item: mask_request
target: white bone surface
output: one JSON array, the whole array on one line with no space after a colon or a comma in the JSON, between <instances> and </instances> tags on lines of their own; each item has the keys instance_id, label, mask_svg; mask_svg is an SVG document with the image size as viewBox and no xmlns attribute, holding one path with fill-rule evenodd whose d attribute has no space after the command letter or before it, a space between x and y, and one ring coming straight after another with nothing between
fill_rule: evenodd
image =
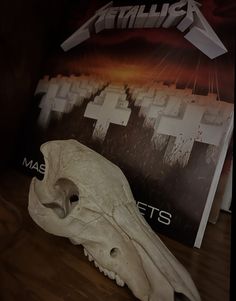
<instances>
[{"instance_id":1,"label":"white bone surface","mask_svg":"<svg viewBox=\"0 0 236 301\"><path fill-rule=\"evenodd\" d=\"M34 177L30 185L28 210L30 215L35 222L46 231L52 234L69 238L72 243L83 245L85 254L89 261L94 261L95 266L105 275L121 286L126 284L140 301L175 301L174 292L182 294L190 301L200 301L200 296L189 274L171 253L149 226L138 210L126 177L118 167L94 151L74 140L48 141L40 147L44 156L46 167L44 179L40 181Z\"/></svg>"}]
</instances>

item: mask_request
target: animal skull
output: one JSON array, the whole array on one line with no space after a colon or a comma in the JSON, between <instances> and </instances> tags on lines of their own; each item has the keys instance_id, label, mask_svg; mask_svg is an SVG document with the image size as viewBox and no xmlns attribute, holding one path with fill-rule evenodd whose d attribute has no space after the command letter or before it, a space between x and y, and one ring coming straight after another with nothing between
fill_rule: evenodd
<instances>
[{"instance_id":1,"label":"animal skull","mask_svg":"<svg viewBox=\"0 0 236 301\"><path fill-rule=\"evenodd\" d=\"M110 278L116 280L117 284L122 286L126 283L135 296L142 301L175 301L175 292L191 301L199 301L200 297L190 276L185 269L170 252L146 222L138 210L129 185L125 176L118 167L94 151L74 140L49 141L41 146L46 165L45 175L42 181L33 178L30 186L29 197L29 212L33 220L46 231L52 234L69 238L74 243L83 245L85 254L90 261L94 260L95 265Z\"/></svg>"}]
</instances>

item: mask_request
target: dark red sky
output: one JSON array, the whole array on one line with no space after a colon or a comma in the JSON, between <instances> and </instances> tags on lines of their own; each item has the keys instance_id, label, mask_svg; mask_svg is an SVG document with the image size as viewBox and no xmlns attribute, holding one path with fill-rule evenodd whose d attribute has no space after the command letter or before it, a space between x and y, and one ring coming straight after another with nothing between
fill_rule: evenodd
<instances>
[{"instance_id":1,"label":"dark red sky","mask_svg":"<svg viewBox=\"0 0 236 301\"><path fill-rule=\"evenodd\" d=\"M228 50L227 53L213 60L210 59L184 38L184 34L176 29L175 27L167 29L160 28L154 29L131 29L120 30L116 29L103 31L98 34L92 34L91 38L65 53L60 50L58 56L52 58L51 63L53 69L58 69L58 72L68 74L85 72L89 73L94 72L100 75L108 76L112 81L112 75L116 80L120 75L125 80L130 80L132 75L134 79L139 78L140 82L154 80L178 81L179 84L188 85L191 87L196 86L199 91L208 89L209 84L213 83L214 91L219 92L221 99L229 101L233 101L234 93L234 51L235 33L232 28L235 24L235 4L229 1L204 0L201 9L203 14ZM82 3L83 7L79 8L75 0L73 5L71 11L66 20L68 27L62 35L64 39L68 37L84 23L88 18L92 16L97 9L110 1L87 1ZM114 1L114 5L121 3L142 4L147 3L149 4L154 1ZM57 64L59 59L62 64Z\"/></svg>"}]
</instances>

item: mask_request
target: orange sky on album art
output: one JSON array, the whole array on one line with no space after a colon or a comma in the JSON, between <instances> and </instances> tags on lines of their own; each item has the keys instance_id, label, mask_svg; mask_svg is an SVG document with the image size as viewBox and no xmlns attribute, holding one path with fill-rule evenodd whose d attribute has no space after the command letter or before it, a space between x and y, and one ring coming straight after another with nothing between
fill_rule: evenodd
<instances>
[{"instance_id":1,"label":"orange sky on album art","mask_svg":"<svg viewBox=\"0 0 236 301\"><path fill-rule=\"evenodd\" d=\"M55 63L52 70L57 70L57 74L64 74L68 75L73 74L77 75L81 73L93 75L97 76L102 79L114 82L123 82L127 84L138 84L143 85L147 83L154 82L163 81L167 83L174 83L182 88L189 88L194 89L197 94L206 94L210 92L218 93L221 100L232 102L234 93L233 85L234 83L234 66L229 59L228 61L222 56L215 60L210 60L197 49L177 48L172 49L163 43L154 45L150 43L142 43L138 40L132 39L120 44L112 44L106 47L100 46L92 41L80 45L73 49L65 55L61 65L57 63L55 58ZM131 44L135 44L133 52Z\"/></svg>"},{"instance_id":2,"label":"orange sky on album art","mask_svg":"<svg viewBox=\"0 0 236 301\"><path fill-rule=\"evenodd\" d=\"M151 81L164 81L168 83L174 83L184 88L188 87L195 90L196 93L205 94L209 92L213 92L218 94L220 99L227 101L232 102L234 97L234 62L232 49L234 50L234 40L228 29L233 22L234 18L231 11L235 5L230 1L225 1L223 6L218 1L208 0L202 4L201 9L202 12L221 39L227 49L231 49L231 51L212 60L196 48L184 38L184 34L174 27L170 28L138 29L113 29L105 30L97 34L92 34L90 38L67 52L59 51L58 57L54 56L47 64L51 70L55 70L59 74L67 74L65 75L85 73L96 75L110 81L121 81L127 84L136 83L142 85ZM107 1L94 1L94 6L83 3L86 12L81 15L82 10L74 10L72 16L68 22L71 29L65 33L64 39L68 38L71 34L81 26L85 21L89 19L98 8L107 3ZM58 60L61 60L61 64L58 64Z\"/></svg>"}]
</instances>

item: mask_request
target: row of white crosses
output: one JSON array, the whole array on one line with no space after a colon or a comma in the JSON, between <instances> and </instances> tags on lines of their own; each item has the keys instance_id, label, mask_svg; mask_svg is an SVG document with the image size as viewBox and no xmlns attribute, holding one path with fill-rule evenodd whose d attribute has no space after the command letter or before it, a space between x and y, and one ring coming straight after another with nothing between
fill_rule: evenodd
<instances>
[{"instance_id":1,"label":"row of white crosses","mask_svg":"<svg viewBox=\"0 0 236 301\"><path fill-rule=\"evenodd\" d=\"M128 107L129 103L126 99L127 99L127 95L123 84L118 84L114 85L110 84L97 96L94 99L94 101L89 102L84 113L84 117L90 118L96 120L96 122L92 137L96 140L102 141L104 140L108 130L111 123L117 125L126 126L130 117L131 111Z\"/></svg>"},{"instance_id":2,"label":"row of white crosses","mask_svg":"<svg viewBox=\"0 0 236 301\"><path fill-rule=\"evenodd\" d=\"M217 100L216 94L200 95L193 95L191 89L177 89L175 85L166 85L162 82L141 86L129 86L129 92L134 100L134 105L140 107L139 116L144 117L144 127L153 127L152 145L159 150L166 146L164 161L171 165L178 163L184 166L188 163L193 146L195 141L203 143L209 144L214 153L217 149L224 134L230 119L233 113L233 105L226 102ZM57 113L59 118L64 113L70 112L74 106L79 106L83 103L84 99L88 98L104 87L104 83L100 80L85 76L76 77L74 76L66 77L58 76L50 79L46 77L40 81L36 89L36 93L45 93L40 103L41 112L38 121L42 127L47 127L52 112ZM84 113L84 117L96 120L92 137L104 142L110 124L126 126L129 120L131 114L131 110L128 106L127 95L123 84L109 84L94 100L89 102Z\"/></svg>"},{"instance_id":3,"label":"row of white crosses","mask_svg":"<svg viewBox=\"0 0 236 301\"><path fill-rule=\"evenodd\" d=\"M64 113L70 113L74 106L78 106L82 105L83 101L93 95L98 91L103 88L104 84L101 80L96 79L90 76L80 75L82 76L75 76L65 77L59 75L50 79L46 76L40 80L35 91L35 95L41 93L45 93L41 100L39 106L41 110L38 120L38 124L43 128L47 128L51 118L52 113L56 114L59 120Z\"/></svg>"},{"instance_id":4,"label":"row of white crosses","mask_svg":"<svg viewBox=\"0 0 236 301\"><path fill-rule=\"evenodd\" d=\"M155 148L161 149L167 145L164 158L164 161L170 165L178 163L184 167L188 163L193 146L195 141L208 144L215 151L220 144L221 140L225 133L228 124L233 114L233 105L229 103L217 100L216 94L209 94L205 96L201 95L193 95L191 89L176 89L175 85L168 86L160 82L142 88L134 86L130 87L130 92L133 99L135 99L135 106L140 106L139 115L144 116L144 126L153 127L154 131L152 139L152 143Z\"/></svg>"}]
</instances>

